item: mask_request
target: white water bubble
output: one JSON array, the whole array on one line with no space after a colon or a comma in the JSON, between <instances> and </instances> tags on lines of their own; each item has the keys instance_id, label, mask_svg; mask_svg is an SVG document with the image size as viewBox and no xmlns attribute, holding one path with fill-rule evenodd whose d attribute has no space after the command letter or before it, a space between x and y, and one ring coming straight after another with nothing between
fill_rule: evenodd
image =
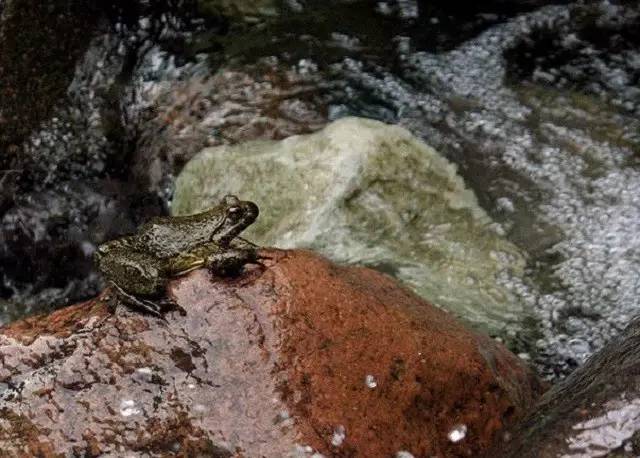
<instances>
[{"instance_id":1,"label":"white water bubble","mask_svg":"<svg viewBox=\"0 0 640 458\"><path fill-rule=\"evenodd\" d=\"M338 447L342 445L346 437L346 431L344 426L340 425L334 430L334 432L332 436L331 442L334 447Z\"/></svg>"},{"instance_id":2,"label":"white water bubble","mask_svg":"<svg viewBox=\"0 0 640 458\"><path fill-rule=\"evenodd\" d=\"M134 400L129 399L127 400L122 400L120 404L120 414L125 417L128 417L133 415L137 415L141 413L141 411L136 405Z\"/></svg>"},{"instance_id":3,"label":"white water bubble","mask_svg":"<svg viewBox=\"0 0 640 458\"><path fill-rule=\"evenodd\" d=\"M450 442L457 443L461 441L466 437L467 431L467 426L463 424L458 424L452 428L449 432L447 436Z\"/></svg>"},{"instance_id":4,"label":"white water bubble","mask_svg":"<svg viewBox=\"0 0 640 458\"><path fill-rule=\"evenodd\" d=\"M373 375L369 374L365 376L365 384L368 388L373 389L377 387L377 383L376 379Z\"/></svg>"},{"instance_id":5,"label":"white water bubble","mask_svg":"<svg viewBox=\"0 0 640 458\"><path fill-rule=\"evenodd\" d=\"M415 458L414 455L407 451L403 451L398 451L395 456L395 458Z\"/></svg>"}]
</instances>

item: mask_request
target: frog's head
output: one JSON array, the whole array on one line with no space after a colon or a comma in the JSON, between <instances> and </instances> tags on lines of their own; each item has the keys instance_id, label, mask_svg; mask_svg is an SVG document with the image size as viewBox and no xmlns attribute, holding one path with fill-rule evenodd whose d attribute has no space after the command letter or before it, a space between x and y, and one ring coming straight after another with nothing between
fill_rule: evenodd
<instances>
[{"instance_id":1,"label":"frog's head","mask_svg":"<svg viewBox=\"0 0 640 458\"><path fill-rule=\"evenodd\" d=\"M217 242L221 245L227 245L247 227L255 221L259 213L259 209L255 203L248 201L241 201L235 196L231 195L227 195L221 200L217 211L222 215L222 219L210 240Z\"/></svg>"}]
</instances>

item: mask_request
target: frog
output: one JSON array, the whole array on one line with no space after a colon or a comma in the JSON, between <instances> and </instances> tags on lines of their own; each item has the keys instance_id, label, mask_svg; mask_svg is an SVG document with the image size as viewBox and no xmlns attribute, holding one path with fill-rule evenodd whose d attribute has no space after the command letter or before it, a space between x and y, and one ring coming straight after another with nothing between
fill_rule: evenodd
<instances>
[{"instance_id":1,"label":"frog","mask_svg":"<svg viewBox=\"0 0 640 458\"><path fill-rule=\"evenodd\" d=\"M135 233L100 244L93 255L97 267L125 304L156 316L161 316L167 304L175 304L165 296L166 287L170 279L184 275L196 269L205 267L215 274L222 276L236 275L246 263L258 263L257 246L238 236L258 218L259 210L255 203L241 200L234 195L225 195L216 206L194 215L154 217L139 227Z\"/></svg>"}]
</instances>

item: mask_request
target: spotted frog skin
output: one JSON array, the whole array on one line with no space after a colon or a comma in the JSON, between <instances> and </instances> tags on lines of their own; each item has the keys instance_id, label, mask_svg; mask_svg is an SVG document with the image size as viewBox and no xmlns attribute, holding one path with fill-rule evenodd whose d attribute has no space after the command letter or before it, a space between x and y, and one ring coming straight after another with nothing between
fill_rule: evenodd
<instances>
[{"instance_id":1,"label":"spotted frog skin","mask_svg":"<svg viewBox=\"0 0 640 458\"><path fill-rule=\"evenodd\" d=\"M135 234L122 237L100 245L94 256L98 268L109 282L113 285L125 303L156 315L160 314L162 307L156 300L163 297L168 280L203 266L220 275L234 274L246 264L257 260L257 246L238 238L239 234L256 220L259 210L253 202L239 200L236 196L226 195L218 205L202 213L187 216L171 217L156 217L141 226Z\"/></svg>"}]
</instances>

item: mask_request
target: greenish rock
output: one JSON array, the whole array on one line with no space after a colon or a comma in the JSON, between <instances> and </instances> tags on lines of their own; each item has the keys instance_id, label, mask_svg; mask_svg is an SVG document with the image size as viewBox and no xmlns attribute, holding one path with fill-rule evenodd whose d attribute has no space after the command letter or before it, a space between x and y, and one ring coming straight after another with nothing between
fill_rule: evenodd
<instances>
[{"instance_id":1,"label":"greenish rock","mask_svg":"<svg viewBox=\"0 0 640 458\"><path fill-rule=\"evenodd\" d=\"M366 119L343 118L310 135L293 136L280 141L254 141L236 145L204 149L187 164L178 178L172 209L175 216L199 212L217 202L225 193L233 193L257 203L262 211L257 223L247 231L247 237L260 244L285 248L304 247L318 251L339 262L367 265L387 272L405 281L421 296L490 332L504 336L518 327L510 327L522 317L521 307L508 292L502 281L512 275L522 275L525 259L515 246L502 237L500 229L480 207L475 196L456 172L456 167L404 128Z\"/></svg>"}]
</instances>

